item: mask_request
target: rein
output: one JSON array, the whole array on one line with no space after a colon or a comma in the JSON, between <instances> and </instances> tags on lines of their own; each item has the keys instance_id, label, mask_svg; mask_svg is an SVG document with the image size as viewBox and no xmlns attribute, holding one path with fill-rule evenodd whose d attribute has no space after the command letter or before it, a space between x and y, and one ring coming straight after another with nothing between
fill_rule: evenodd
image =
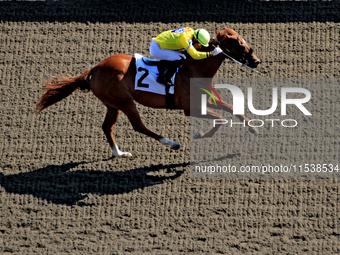
<instances>
[{"instance_id":1,"label":"rein","mask_svg":"<svg viewBox=\"0 0 340 255\"><path fill-rule=\"evenodd\" d=\"M240 65L245 67L257 73L258 73L258 71L238 61L227 54L225 52L229 53L230 55L230 51L220 42L216 39L212 38L213 42L217 44L223 51L222 50L223 55L224 55L229 59L235 62L236 63L240 64ZM217 47L215 45L211 45L215 48Z\"/></svg>"}]
</instances>

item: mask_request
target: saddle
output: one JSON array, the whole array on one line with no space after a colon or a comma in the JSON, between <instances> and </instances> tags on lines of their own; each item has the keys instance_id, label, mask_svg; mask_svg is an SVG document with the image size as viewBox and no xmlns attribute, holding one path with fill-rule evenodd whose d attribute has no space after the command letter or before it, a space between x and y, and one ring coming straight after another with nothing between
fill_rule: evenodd
<instances>
[{"instance_id":1,"label":"saddle","mask_svg":"<svg viewBox=\"0 0 340 255\"><path fill-rule=\"evenodd\" d=\"M159 73L163 73L165 69L166 69L172 65L172 61L160 60L158 60L146 57L142 57L143 62L148 65L152 66L156 66L159 72Z\"/></svg>"},{"instance_id":2,"label":"saddle","mask_svg":"<svg viewBox=\"0 0 340 255\"><path fill-rule=\"evenodd\" d=\"M153 59L146 57L142 57L142 61L147 65L152 66L156 66L158 70L158 73L164 73L166 69L167 70L172 67L174 62L173 61L159 60ZM165 87L166 97L166 108L169 109L175 109L175 99L174 94L171 94L169 93L171 85L172 86L174 86L174 84L162 83Z\"/></svg>"}]
</instances>

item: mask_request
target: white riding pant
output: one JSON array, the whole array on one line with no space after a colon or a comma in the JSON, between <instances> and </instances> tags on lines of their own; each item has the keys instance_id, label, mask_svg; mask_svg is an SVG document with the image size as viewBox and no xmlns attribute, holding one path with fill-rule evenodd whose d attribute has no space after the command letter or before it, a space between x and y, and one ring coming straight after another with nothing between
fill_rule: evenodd
<instances>
[{"instance_id":1,"label":"white riding pant","mask_svg":"<svg viewBox=\"0 0 340 255\"><path fill-rule=\"evenodd\" d=\"M180 60L183 58L185 59L186 57L185 55L177 51L173 50L165 49L161 49L160 45L153 39L152 40L150 47L150 52L151 56L158 59L163 60L173 61Z\"/></svg>"}]
</instances>

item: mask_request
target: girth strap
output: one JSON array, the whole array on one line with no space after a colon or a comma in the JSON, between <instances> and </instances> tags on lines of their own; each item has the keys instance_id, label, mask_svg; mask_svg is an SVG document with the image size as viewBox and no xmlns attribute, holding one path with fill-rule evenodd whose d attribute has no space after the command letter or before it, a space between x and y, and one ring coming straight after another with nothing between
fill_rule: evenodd
<instances>
[{"instance_id":1,"label":"girth strap","mask_svg":"<svg viewBox=\"0 0 340 255\"><path fill-rule=\"evenodd\" d=\"M172 110L176 109L175 100L175 95L169 93L170 89L171 86L167 84L166 86L165 84L166 98L166 108Z\"/></svg>"}]
</instances>

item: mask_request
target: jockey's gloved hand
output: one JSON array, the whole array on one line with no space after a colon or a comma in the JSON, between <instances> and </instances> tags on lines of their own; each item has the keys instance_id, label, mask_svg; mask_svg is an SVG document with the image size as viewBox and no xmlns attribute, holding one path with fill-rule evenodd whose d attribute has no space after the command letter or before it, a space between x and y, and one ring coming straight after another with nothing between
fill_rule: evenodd
<instances>
[{"instance_id":1,"label":"jockey's gloved hand","mask_svg":"<svg viewBox=\"0 0 340 255\"><path fill-rule=\"evenodd\" d=\"M222 51L222 49L218 47L217 47L212 51L212 55L215 56L221 53Z\"/></svg>"}]
</instances>

